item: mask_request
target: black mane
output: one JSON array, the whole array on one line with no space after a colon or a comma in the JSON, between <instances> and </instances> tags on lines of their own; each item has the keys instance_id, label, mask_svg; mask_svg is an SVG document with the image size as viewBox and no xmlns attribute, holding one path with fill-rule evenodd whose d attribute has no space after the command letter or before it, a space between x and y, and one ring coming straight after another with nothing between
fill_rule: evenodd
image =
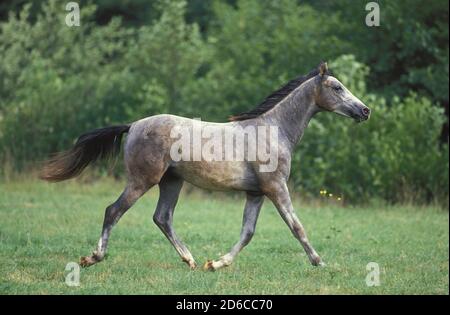
<instances>
[{"instance_id":1,"label":"black mane","mask_svg":"<svg viewBox=\"0 0 450 315\"><path fill-rule=\"evenodd\" d=\"M319 73L319 69L315 69L306 75L298 77L290 81L286 84L271 94L262 102L255 108L249 111L236 115L230 117L229 120L232 121L238 121L245 120L257 117L271 109L298 87L306 81L313 77L317 76Z\"/></svg>"}]
</instances>

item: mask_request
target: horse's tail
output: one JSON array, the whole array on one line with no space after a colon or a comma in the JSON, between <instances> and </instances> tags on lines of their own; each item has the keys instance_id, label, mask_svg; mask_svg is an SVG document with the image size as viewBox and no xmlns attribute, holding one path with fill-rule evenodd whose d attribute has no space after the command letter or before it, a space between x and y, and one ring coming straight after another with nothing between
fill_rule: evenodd
<instances>
[{"instance_id":1,"label":"horse's tail","mask_svg":"<svg viewBox=\"0 0 450 315\"><path fill-rule=\"evenodd\" d=\"M129 131L131 125L118 125L97 129L84 134L79 137L76 143L70 150L58 153L49 159L44 166L40 174L41 179L54 182L61 181L75 177L81 173L87 165L99 159L110 158L118 154L120 150L121 139L123 134Z\"/></svg>"}]
</instances>

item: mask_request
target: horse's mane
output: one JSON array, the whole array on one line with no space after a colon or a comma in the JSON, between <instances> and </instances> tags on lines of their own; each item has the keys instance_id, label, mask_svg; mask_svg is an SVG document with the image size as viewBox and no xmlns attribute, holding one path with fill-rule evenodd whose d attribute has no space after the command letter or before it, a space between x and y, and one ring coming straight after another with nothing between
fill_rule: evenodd
<instances>
[{"instance_id":1,"label":"horse's mane","mask_svg":"<svg viewBox=\"0 0 450 315\"><path fill-rule=\"evenodd\" d=\"M265 100L252 110L236 115L230 117L229 120L232 121L240 121L249 119L257 117L273 108L293 91L302 84L311 78L319 74L319 69L315 69L311 71L306 75L300 76L291 80L286 84L265 98Z\"/></svg>"}]
</instances>

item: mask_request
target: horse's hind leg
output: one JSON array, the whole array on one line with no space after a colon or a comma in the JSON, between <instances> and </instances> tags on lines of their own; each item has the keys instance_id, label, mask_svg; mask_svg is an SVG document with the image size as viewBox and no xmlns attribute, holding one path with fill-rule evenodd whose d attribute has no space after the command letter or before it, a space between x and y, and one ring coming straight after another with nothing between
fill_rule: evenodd
<instances>
[{"instance_id":1,"label":"horse's hind leg","mask_svg":"<svg viewBox=\"0 0 450 315\"><path fill-rule=\"evenodd\" d=\"M91 256L82 257L80 260L80 266L86 267L94 264L102 260L105 256L108 242L111 230L113 227L127 210L149 189L151 185L139 185L129 182L124 191L117 200L106 208L101 237L100 237L97 248Z\"/></svg>"},{"instance_id":2,"label":"horse's hind leg","mask_svg":"<svg viewBox=\"0 0 450 315\"><path fill-rule=\"evenodd\" d=\"M160 195L155 213L154 214L153 219L155 223L161 230L174 247L184 262L185 262L193 269L197 266L192 255L188 249L177 236L173 227L173 215L183 183L183 179L174 176L166 173L161 180L159 184L160 191Z\"/></svg>"},{"instance_id":3,"label":"horse's hind leg","mask_svg":"<svg viewBox=\"0 0 450 315\"><path fill-rule=\"evenodd\" d=\"M237 255L250 241L253 235L255 230L256 224L264 199L264 195L254 195L247 193L247 199L244 211L240 240L234 245L230 252L223 256L217 261L207 261L204 266L204 269L213 271L223 267L229 266L233 261Z\"/></svg>"}]
</instances>

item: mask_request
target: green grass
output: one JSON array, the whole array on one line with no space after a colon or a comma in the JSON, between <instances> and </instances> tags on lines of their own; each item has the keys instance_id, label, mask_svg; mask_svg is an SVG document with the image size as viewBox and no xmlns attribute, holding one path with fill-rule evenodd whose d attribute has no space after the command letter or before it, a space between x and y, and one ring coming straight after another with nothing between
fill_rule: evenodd
<instances>
[{"instance_id":1,"label":"green grass","mask_svg":"<svg viewBox=\"0 0 450 315\"><path fill-rule=\"evenodd\" d=\"M112 233L107 260L81 271L81 283L79 287L70 287L65 284L66 264L90 253L96 244L99 235L105 207L120 194L122 184L106 180L92 184L66 183L52 185L39 182L14 182L0 185L0 294L449 294L449 212L443 209L406 206L388 207L344 207L333 205L309 206L296 204L297 212L309 233L310 240L328 265L323 268L311 267L303 250L291 234L272 205L266 200L253 240L231 267L215 272L205 272L200 268L191 272L151 220L159 190L155 189L143 197L122 219ZM244 198L196 193L184 194L180 199L175 215L175 227L181 238L185 241L200 265L208 259L215 259L226 252L238 239ZM381 268L380 287L368 287L365 282L368 262L377 262Z\"/></svg>"}]
</instances>

